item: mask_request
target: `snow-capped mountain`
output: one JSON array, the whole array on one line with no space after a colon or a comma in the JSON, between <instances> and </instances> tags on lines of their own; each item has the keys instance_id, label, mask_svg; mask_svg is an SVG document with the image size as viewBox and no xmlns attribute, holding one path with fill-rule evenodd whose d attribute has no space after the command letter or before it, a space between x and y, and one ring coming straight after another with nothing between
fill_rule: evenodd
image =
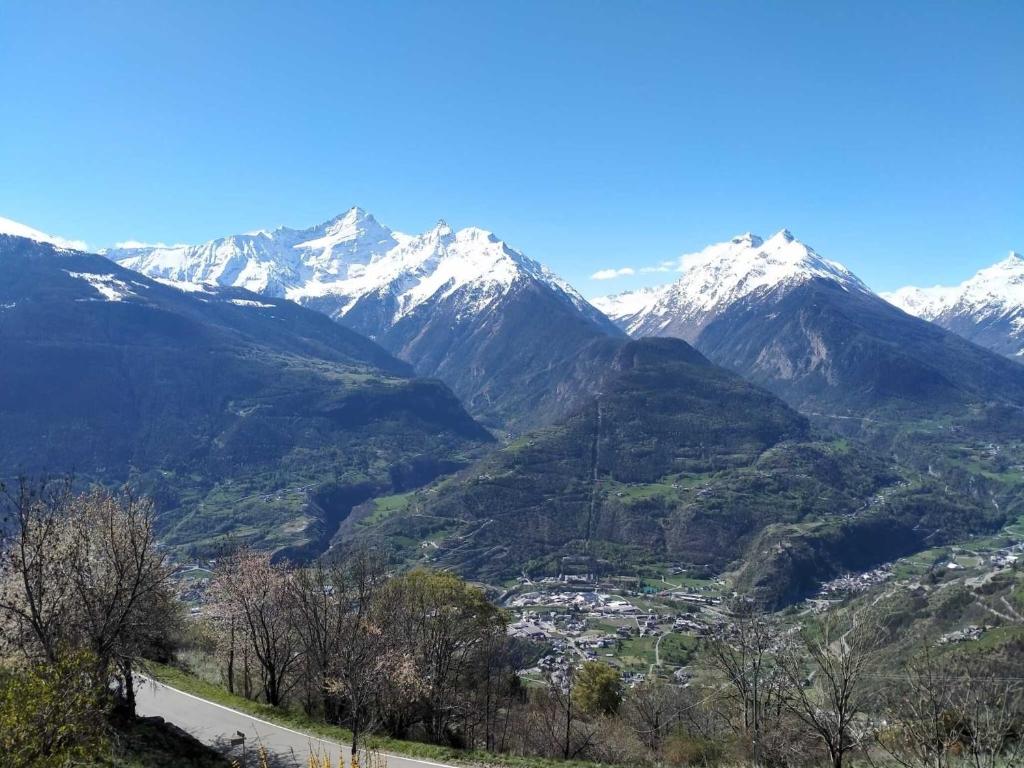
<instances>
[{"instance_id":1,"label":"snow-capped mountain","mask_svg":"<svg viewBox=\"0 0 1024 768\"><path fill-rule=\"evenodd\" d=\"M682 276L673 284L656 288L648 288L593 300L595 305L633 336L664 335L695 341L706 326L722 313L740 301L753 297L766 297L782 289L817 279L829 280L846 290L866 292L867 288L857 277L842 265L825 259L786 230L782 230L766 240L750 232L707 247L701 251L681 257Z\"/></svg>"},{"instance_id":2,"label":"snow-capped mountain","mask_svg":"<svg viewBox=\"0 0 1024 768\"><path fill-rule=\"evenodd\" d=\"M899 311L872 291L846 267L826 259L784 229L766 240L748 233L681 258L682 275L676 282L658 289L593 300L632 336L674 336L689 341L713 361L738 372L809 412L844 418L872 413L881 407L891 412L935 412L972 402L1007 399L1024 403L1024 377L1014 364L966 342L942 328Z\"/></svg>"},{"instance_id":3,"label":"snow-capped mountain","mask_svg":"<svg viewBox=\"0 0 1024 768\"><path fill-rule=\"evenodd\" d=\"M444 379L477 413L505 425L531 413L540 388L571 353L589 339L606 335L622 335L612 323L563 280L489 232L473 227L455 231L442 221L426 233L410 235L390 230L361 208L355 208L323 224L304 230L284 228L226 237L200 245L114 247L105 254L120 264L158 279L182 283L210 283L243 287L269 296L284 297L326 313L343 324L370 337L415 366L419 373Z\"/></svg>"},{"instance_id":4,"label":"snow-capped mountain","mask_svg":"<svg viewBox=\"0 0 1024 768\"><path fill-rule=\"evenodd\" d=\"M16 221L0 216L0 235L10 235L53 245L61 248L79 250L86 250L86 244L81 241L70 240L60 237L50 235Z\"/></svg>"},{"instance_id":5,"label":"snow-capped mountain","mask_svg":"<svg viewBox=\"0 0 1024 768\"><path fill-rule=\"evenodd\" d=\"M890 293L882 293L883 297L908 313L936 323L972 341L1002 354L1019 359L1024 358L1024 257L1012 251L1007 258L980 271L958 286L923 288L909 286Z\"/></svg>"},{"instance_id":6,"label":"snow-capped mountain","mask_svg":"<svg viewBox=\"0 0 1024 768\"><path fill-rule=\"evenodd\" d=\"M130 242L105 251L105 255L126 267L153 277L177 282L213 284L238 287L303 303L312 303L338 317L344 317L367 295L387 296L393 303L393 313L384 321L392 325L424 303L446 299L463 291L467 312L478 312L510 289L517 279L536 279L582 311L597 316L580 294L539 264L514 250L489 232L472 226L455 232L443 221L421 235L408 235L390 230L361 208L356 207L321 225L301 230L286 228L229 236L198 245L153 246Z\"/></svg>"}]
</instances>

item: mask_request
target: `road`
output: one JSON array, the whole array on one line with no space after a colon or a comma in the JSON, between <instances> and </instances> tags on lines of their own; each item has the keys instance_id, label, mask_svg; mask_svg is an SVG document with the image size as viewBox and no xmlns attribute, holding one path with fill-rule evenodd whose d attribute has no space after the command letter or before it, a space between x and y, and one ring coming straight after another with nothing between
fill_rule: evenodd
<instances>
[{"instance_id":1,"label":"road","mask_svg":"<svg viewBox=\"0 0 1024 768\"><path fill-rule=\"evenodd\" d=\"M309 754L330 755L332 767L339 765L339 756L349 759L350 751L347 747L261 720L252 716L205 700L163 684L148 680L139 682L137 693L137 713L141 716L158 716L186 731L205 744L239 761L242 754L241 747L229 744L239 730L246 735L247 766L254 768L258 765L256 754L259 744L265 747L275 768L307 768ZM387 754L385 758L387 768L456 768L447 764Z\"/></svg>"}]
</instances>

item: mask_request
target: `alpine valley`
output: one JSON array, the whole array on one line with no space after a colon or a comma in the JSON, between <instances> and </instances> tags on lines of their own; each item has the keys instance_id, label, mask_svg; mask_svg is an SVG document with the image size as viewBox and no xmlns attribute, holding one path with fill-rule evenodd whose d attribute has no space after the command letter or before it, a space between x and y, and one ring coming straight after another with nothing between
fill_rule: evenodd
<instances>
[{"instance_id":1,"label":"alpine valley","mask_svg":"<svg viewBox=\"0 0 1024 768\"><path fill-rule=\"evenodd\" d=\"M967 340L969 319L956 326L945 313L915 317L874 293L856 275L782 231L765 240L749 233L683 258L682 277L670 285L589 301L562 279L484 229L438 226L418 236L396 233L357 207L321 225L229 236L200 245L123 245L98 253L0 219L0 350L5 364L0 390L0 474L74 473L81 483L127 484L157 500L165 545L198 556L241 541L296 559L371 545L401 567L419 563L451 569L493 585L540 577L574 578L683 569L780 607L806 597L825 581L943 544L997 531L1024 514L1024 366Z\"/></svg>"}]
</instances>

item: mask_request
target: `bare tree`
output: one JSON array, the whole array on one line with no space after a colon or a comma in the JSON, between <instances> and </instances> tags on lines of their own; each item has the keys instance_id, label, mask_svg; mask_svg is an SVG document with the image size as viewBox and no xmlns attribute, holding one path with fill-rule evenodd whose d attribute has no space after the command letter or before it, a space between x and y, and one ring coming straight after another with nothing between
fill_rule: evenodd
<instances>
[{"instance_id":1,"label":"bare tree","mask_svg":"<svg viewBox=\"0 0 1024 768\"><path fill-rule=\"evenodd\" d=\"M1024 724L1024 693L1018 681L990 677L955 659L939 658L930 646L926 645L905 668L905 673L888 682L877 707L885 722L874 730L875 744L888 760L906 768L942 768L966 762L978 768L1015 767L1024 763L1022 728Z\"/></svg>"},{"instance_id":2,"label":"bare tree","mask_svg":"<svg viewBox=\"0 0 1024 768\"><path fill-rule=\"evenodd\" d=\"M67 532L71 557L67 570L74 598L76 630L84 645L97 659L97 678L103 680L115 665L119 669L128 706L134 711L133 665L143 652L171 632L179 615L168 587L170 571L157 551L152 503L125 492L113 494L103 490L95 490L72 499L69 510Z\"/></svg>"},{"instance_id":3,"label":"bare tree","mask_svg":"<svg viewBox=\"0 0 1024 768\"><path fill-rule=\"evenodd\" d=\"M974 672L964 665L955 665L952 672L959 677L954 689L959 705L960 717L968 728L965 752L969 762L976 768L1017 768L1024 764L1024 691L1019 680L993 678Z\"/></svg>"},{"instance_id":4,"label":"bare tree","mask_svg":"<svg viewBox=\"0 0 1024 768\"><path fill-rule=\"evenodd\" d=\"M749 742L754 765L760 765L773 753L786 747L784 729L780 727L784 712L785 691L788 681L779 661L784 649L783 633L774 619L759 612L748 601L740 601L733 607L733 621L715 632L707 644L705 657L711 668L723 678L723 694L718 698L733 708L723 716L737 734Z\"/></svg>"},{"instance_id":5,"label":"bare tree","mask_svg":"<svg viewBox=\"0 0 1024 768\"><path fill-rule=\"evenodd\" d=\"M585 754L595 740L597 729L593 724L582 718L574 696L574 670L570 665L564 677L548 676L545 690L535 692L529 725L530 736L535 740L534 749L548 756L561 758L567 760L577 758Z\"/></svg>"},{"instance_id":6,"label":"bare tree","mask_svg":"<svg viewBox=\"0 0 1024 768\"><path fill-rule=\"evenodd\" d=\"M642 682L630 690L623 703L622 712L624 718L642 742L655 753L660 753L663 739L678 726L683 712L687 705L681 689L658 679Z\"/></svg>"},{"instance_id":7,"label":"bare tree","mask_svg":"<svg viewBox=\"0 0 1024 768\"><path fill-rule=\"evenodd\" d=\"M263 695L267 703L277 706L281 704L290 685L292 673L299 660L299 643L294 627L294 617L289 599L288 583L290 576L288 569L272 563L269 553L261 553L244 550L223 562L212 586L215 615L227 620L236 619L238 630L259 666Z\"/></svg>"},{"instance_id":8,"label":"bare tree","mask_svg":"<svg viewBox=\"0 0 1024 768\"><path fill-rule=\"evenodd\" d=\"M855 724L865 713L867 700L864 684L870 657L869 633L856 628L836 639L832 618L826 618L819 638L805 634L801 645L789 648L780 660L790 683L785 690L785 705L824 745L833 768L842 768L845 757L860 745Z\"/></svg>"},{"instance_id":9,"label":"bare tree","mask_svg":"<svg viewBox=\"0 0 1024 768\"><path fill-rule=\"evenodd\" d=\"M37 486L23 479L15 492L0 486L0 522L8 532L0 549L0 642L31 659L41 658L51 663L57 662L59 649L68 631L68 616L72 602L72 586L66 572L71 558L69 538L64 534L67 512L73 497L70 480L57 481L42 481Z\"/></svg>"},{"instance_id":10,"label":"bare tree","mask_svg":"<svg viewBox=\"0 0 1024 768\"><path fill-rule=\"evenodd\" d=\"M336 626L332 628L333 652L330 657L325 684L328 691L341 697L346 706L348 723L352 734L352 751L357 754L362 735L373 727L375 720L374 704L390 666L391 644L386 624L387 616L379 601L379 591L384 580L384 572L380 561L365 551L359 551L331 570L335 599L341 608Z\"/></svg>"},{"instance_id":11,"label":"bare tree","mask_svg":"<svg viewBox=\"0 0 1024 768\"><path fill-rule=\"evenodd\" d=\"M15 645L27 659L56 663L62 653L86 650L94 661L93 680L105 688L115 668L120 673L127 706L134 708L133 664L146 649L170 635L179 616L169 592L168 572L156 548L153 505L126 492L116 493L98 489L79 495L72 494L70 480L33 486L23 482L16 494L5 495L5 504L16 525L12 540L0 552L0 625L7 645Z\"/></svg>"},{"instance_id":12,"label":"bare tree","mask_svg":"<svg viewBox=\"0 0 1024 768\"><path fill-rule=\"evenodd\" d=\"M338 592L337 579L328 569L323 562L318 560L306 568L299 568L288 582L289 597L295 614L295 628L301 647L307 687L312 695L319 696L324 719L332 723L338 716L336 699L329 689L328 683L340 648L341 628L348 608Z\"/></svg>"}]
</instances>

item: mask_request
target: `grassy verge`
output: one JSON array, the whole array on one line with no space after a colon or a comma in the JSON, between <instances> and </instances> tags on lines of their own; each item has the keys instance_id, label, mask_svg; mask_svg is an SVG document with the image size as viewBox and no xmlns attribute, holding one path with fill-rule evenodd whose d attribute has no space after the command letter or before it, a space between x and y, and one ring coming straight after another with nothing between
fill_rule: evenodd
<instances>
[{"instance_id":1,"label":"grassy verge","mask_svg":"<svg viewBox=\"0 0 1024 768\"><path fill-rule=\"evenodd\" d=\"M337 743L350 743L351 732L342 727L323 723L309 717L300 711L277 708L228 693L224 688L196 677L176 667L150 663L148 669L154 678L170 686L204 699L286 727ZM512 768L617 768L611 765L579 761L565 761L540 758L498 755L477 751L468 751L418 742L405 741L383 737L373 737L368 741L373 749L404 756L470 766L498 766Z\"/></svg>"},{"instance_id":2,"label":"grassy verge","mask_svg":"<svg viewBox=\"0 0 1024 768\"><path fill-rule=\"evenodd\" d=\"M89 765L96 768L230 768L230 763L216 752L169 726L152 720L141 719L132 721L113 723L109 755L99 759Z\"/></svg>"}]
</instances>

